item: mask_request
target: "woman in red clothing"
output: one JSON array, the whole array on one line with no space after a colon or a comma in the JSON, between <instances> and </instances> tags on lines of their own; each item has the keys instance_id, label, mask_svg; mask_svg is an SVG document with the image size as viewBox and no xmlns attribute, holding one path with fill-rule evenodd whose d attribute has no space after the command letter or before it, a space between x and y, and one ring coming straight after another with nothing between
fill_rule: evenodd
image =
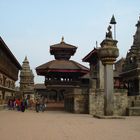
<instances>
[{"instance_id":1,"label":"woman in red clothing","mask_svg":"<svg viewBox=\"0 0 140 140\"><path fill-rule=\"evenodd\" d=\"M20 111L21 102L19 98L17 99L16 100L16 106L18 111Z\"/></svg>"}]
</instances>

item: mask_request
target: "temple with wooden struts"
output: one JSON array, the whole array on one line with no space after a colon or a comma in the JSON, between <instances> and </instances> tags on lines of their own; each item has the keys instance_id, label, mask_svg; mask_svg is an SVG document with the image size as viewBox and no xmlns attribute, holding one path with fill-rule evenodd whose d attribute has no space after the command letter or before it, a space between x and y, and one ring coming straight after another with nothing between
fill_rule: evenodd
<instances>
[{"instance_id":1,"label":"temple with wooden struts","mask_svg":"<svg viewBox=\"0 0 140 140\"><path fill-rule=\"evenodd\" d=\"M58 102L60 101L64 101L65 103L65 109L71 111L76 112L74 106L74 102L75 98L74 89L77 90L86 84L86 80L83 78L81 77L83 76L89 72L89 69L75 61L69 59L76 53L77 47L66 43L65 44L64 39L62 36L62 40L60 43L50 46L50 54L53 55L54 55L55 59L37 67L36 70L37 74L43 76L45 76L45 84L47 91L45 96L46 96L51 103L53 100Z\"/></svg>"}]
</instances>

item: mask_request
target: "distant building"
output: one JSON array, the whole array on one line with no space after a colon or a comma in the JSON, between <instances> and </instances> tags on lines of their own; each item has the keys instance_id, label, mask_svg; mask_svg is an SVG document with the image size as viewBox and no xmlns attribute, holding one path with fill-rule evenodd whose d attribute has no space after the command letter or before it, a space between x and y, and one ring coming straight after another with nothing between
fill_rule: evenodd
<instances>
[{"instance_id":1,"label":"distant building","mask_svg":"<svg viewBox=\"0 0 140 140\"><path fill-rule=\"evenodd\" d=\"M34 76L32 70L30 69L29 62L26 56L25 58L22 65L22 70L20 72L20 92L21 92L23 96L28 96L29 99L31 97L29 96L34 96Z\"/></svg>"},{"instance_id":2,"label":"distant building","mask_svg":"<svg viewBox=\"0 0 140 140\"><path fill-rule=\"evenodd\" d=\"M0 99L2 100L6 100L9 96L13 96L15 93L15 81L19 80L18 79L18 73L21 68L21 66L15 57L10 50L1 37L0 38Z\"/></svg>"}]
</instances>

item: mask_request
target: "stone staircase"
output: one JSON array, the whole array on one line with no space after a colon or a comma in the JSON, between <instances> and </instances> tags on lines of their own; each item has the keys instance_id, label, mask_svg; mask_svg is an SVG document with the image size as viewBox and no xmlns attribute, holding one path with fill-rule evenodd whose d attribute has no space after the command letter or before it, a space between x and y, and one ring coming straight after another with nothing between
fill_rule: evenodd
<instances>
[{"instance_id":1,"label":"stone staircase","mask_svg":"<svg viewBox=\"0 0 140 140\"><path fill-rule=\"evenodd\" d=\"M140 116L140 96L136 96L131 102L131 106L126 109L126 114L129 116Z\"/></svg>"},{"instance_id":2,"label":"stone staircase","mask_svg":"<svg viewBox=\"0 0 140 140\"><path fill-rule=\"evenodd\" d=\"M48 103L46 109L46 111L64 111L64 103L59 102L61 103L54 102L56 103Z\"/></svg>"}]
</instances>

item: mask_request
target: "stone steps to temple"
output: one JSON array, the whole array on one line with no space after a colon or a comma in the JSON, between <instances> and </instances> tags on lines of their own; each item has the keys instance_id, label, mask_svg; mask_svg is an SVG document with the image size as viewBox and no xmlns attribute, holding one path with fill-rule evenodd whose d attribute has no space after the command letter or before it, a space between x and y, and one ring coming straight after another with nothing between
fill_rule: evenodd
<instances>
[{"instance_id":1,"label":"stone steps to temple","mask_svg":"<svg viewBox=\"0 0 140 140\"><path fill-rule=\"evenodd\" d=\"M128 107L126 110L126 115L129 116L140 116L140 107L136 106L137 107Z\"/></svg>"},{"instance_id":2,"label":"stone steps to temple","mask_svg":"<svg viewBox=\"0 0 140 140\"><path fill-rule=\"evenodd\" d=\"M126 115L131 116L140 116L140 96L135 96L131 102L131 106L126 109Z\"/></svg>"},{"instance_id":3,"label":"stone steps to temple","mask_svg":"<svg viewBox=\"0 0 140 140\"><path fill-rule=\"evenodd\" d=\"M64 109L64 103L62 102L58 103L60 102L57 103L57 102L53 103L47 103L46 111L63 111Z\"/></svg>"},{"instance_id":4,"label":"stone steps to temple","mask_svg":"<svg viewBox=\"0 0 140 140\"><path fill-rule=\"evenodd\" d=\"M140 100L136 100L134 103L134 107L140 107Z\"/></svg>"}]
</instances>

